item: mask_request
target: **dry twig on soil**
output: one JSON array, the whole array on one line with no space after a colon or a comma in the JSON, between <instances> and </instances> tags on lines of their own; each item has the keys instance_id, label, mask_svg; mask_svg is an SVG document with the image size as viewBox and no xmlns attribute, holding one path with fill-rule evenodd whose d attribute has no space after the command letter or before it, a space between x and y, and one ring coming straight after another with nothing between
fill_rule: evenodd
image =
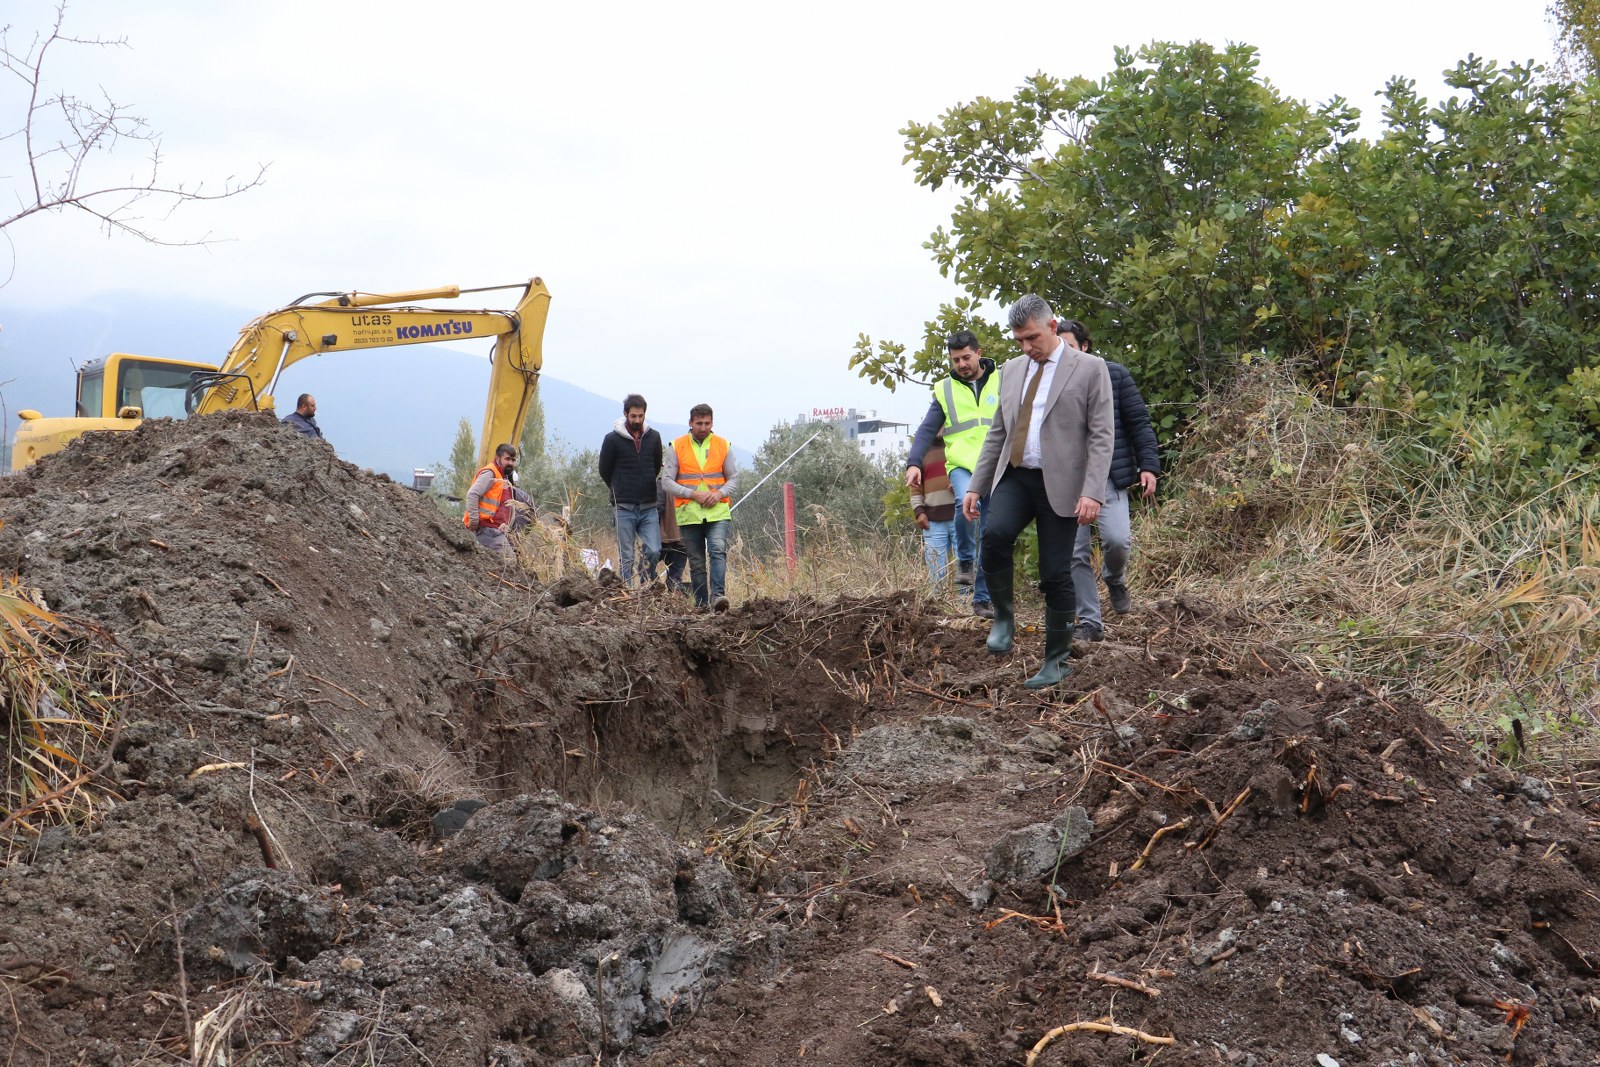
<instances>
[{"instance_id":1,"label":"dry twig on soil","mask_svg":"<svg viewBox=\"0 0 1600 1067\"><path fill-rule=\"evenodd\" d=\"M327 685L355 701L363 707L370 710L370 706L358 696L336 683L313 673L307 672L306 677L314 681Z\"/></svg>"},{"instance_id":2,"label":"dry twig on soil","mask_svg":"<svg viewBox=\"0 0 1600 1067\"><path fill-rule=\"evenodd\" d=\"M1138 981L1102 972L1091 971L1086 974L1086 979L1102 982L1135 991L1153 998L1161 996L1161 990Z\"/></svg>"},{"instance_id":3,"label":"dry twig on soil","mask_svg":"<svg viewBox=\"0 0 1600 1067\"><path fill-rule=\"evenodd\" d=\"M1033 1067L1042 1051L1053 1041L1064 1034L1075 1031L1092 1031L1132 1037L1150 1044L1161 1045L1171 1045L1175 1043L1175 1037L1153 1035L1137 1029L1103 1021L1082 1021L1057 1027L1046 1033L1033 1047L1027 1055L1024 1067Z\"/></svg>"},{"instance_id":4,"label":"dry twig on soil","mask_svg":"<svg viewBox=\"0 0 1600 1067\"><path fill-rule=\"evenodd\" d=\"M1140 869L1149 858L1160 839L1168 834L1187 829L1191 823L1191 819L1184 819L1179 822L1162 827L1153 834L1139 857L1127 869L1131 871Z\"/></svg>"},{"instance_id":5,"label":"dry twig on soil","mask_svg":"<svg viewBox=\"0 0 1600 1067\"><path fill-rule=\"evenodd\" d=\"M959 705L981 710L994 710L996 705L989 703L983 703L967 700L945 693L939 693L910 681L897 666L896 673L900 679L900 684L916 692L940 701Z\"/></svg>"},{"instance_id":6,"label":"dry twig on soil","mask_svg":"<svg viewBox=\"0 0 1600 1067\"><path fill-rule=\"evenodd\" d=\"M1215 819L1212 825L1197 847L1202 850L1209 846L1222 826L1238 807L1245 800L1252 794L1252 788L1247 786Z\"/></svg>"},{"instance_id":7,"label":"dry twig on soil","mask_svg":"<svg viewBox=\"0 0 1600 1067\"><path fill-rule=\"evenodd\" d=\"M877 948L870 948L870 952L893 963L911 970L916 970L919 965L914 962Z\"/></svg>"}]
</instances>

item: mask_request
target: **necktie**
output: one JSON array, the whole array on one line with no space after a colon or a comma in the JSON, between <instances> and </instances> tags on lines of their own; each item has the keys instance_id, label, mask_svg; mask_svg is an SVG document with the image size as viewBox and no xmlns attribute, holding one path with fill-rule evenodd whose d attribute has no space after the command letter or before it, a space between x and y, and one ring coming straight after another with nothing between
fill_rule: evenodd
<instances>
[{"instance_id":1,"label":"necktie","mask_svg":"<svg viewBox=\"0 0 1600 1067\"><path fill-rule=\"evenodd\" d=\"M1009 458L1012 467L1021 467L1025 447L1030 427L1032 410L1042 378L1044 364L1037 364L1029 368L1034 372L1023 397L1012 439Z\"/></svg>"}]
</instances>

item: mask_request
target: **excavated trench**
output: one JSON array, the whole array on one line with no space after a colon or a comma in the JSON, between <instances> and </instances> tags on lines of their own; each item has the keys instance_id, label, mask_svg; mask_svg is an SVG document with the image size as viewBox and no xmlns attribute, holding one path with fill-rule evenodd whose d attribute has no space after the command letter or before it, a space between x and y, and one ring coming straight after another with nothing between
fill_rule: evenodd
<instances>
[{"instance_id":1,"label":"excavated trench","mask_svg":"<svg viewBox=\"0 0 1600 1067\"><path fill-rule=\"evenodd\" d=\"M869 713L849 679L868 671L906 615L897 603L879 602L840 612L827 623L793 614L793 605L774 602L751 604L734 619L640 613L637 627L543 620L536 631L501 630L482 641L470 706L463 718L461 736L469 740L476 774L498 797L549 789L574 802L604 810L614 805L641 812L674 837L694 833L743 808L793 798L805 773L858 730Z\"/></svg>"}]
</instances>

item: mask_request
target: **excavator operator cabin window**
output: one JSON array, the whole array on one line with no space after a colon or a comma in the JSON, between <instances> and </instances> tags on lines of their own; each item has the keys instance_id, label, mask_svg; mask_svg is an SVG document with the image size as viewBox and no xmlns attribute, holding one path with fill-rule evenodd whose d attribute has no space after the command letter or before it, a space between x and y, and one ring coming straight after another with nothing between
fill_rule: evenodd
<instances>
[{"instance_id":1,"label":"excavator operator cabin window","mask_svg":"<svg viewBox=\"0 0 1600 1067\"><path fill-rule=\"evenodd\" d=\"M80 417L98 418L103 416L102 405L104 386L104 369L98 368L92 371L80 372L76 415Z\"/></svg>"},{"instance_id":2,"label":"excavator operator cabin window","mask_svg":"<svg viewBox=\"0 0 1600 1067\"><path fill-rule=\"evenodd\" d=\"M142 409L143 418L181 418L185 417L184 396L189 383L191 368L175 367L157 362L128 361L122 364L119 376L118 409L131 405Z\"/></svg>"}]
</instances>

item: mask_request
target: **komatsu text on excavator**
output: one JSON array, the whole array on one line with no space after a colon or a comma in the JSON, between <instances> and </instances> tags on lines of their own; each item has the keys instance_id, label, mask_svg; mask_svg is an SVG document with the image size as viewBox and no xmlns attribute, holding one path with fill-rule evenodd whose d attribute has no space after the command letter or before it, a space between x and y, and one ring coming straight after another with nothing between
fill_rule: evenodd
<instances>
[{"instance_id":1,"label":"komatsu text on excavator","mask_svg":"<svg viewBox=\"0 0 1600 1067\"><path fill-rule=\"evenodd\" d=\"M250 322L219 368L202 363L114 352L79 369L75 417L47 418L35 410L22 410L12 453L12 470L21 470L91 430L132 430L145 418L211 413L228 409L269 410L275 407L271 391L284 367L317 354L483 337L496 337L478 466L487 465L495 443L518 440L537 389L550 293L538 277L523 284L465 289L453 286L393 293L314 293ZM459 298L462 294L521 288L522 296L512 310L455 310L415 306L418 301Z\"/></svg>"}]
</instances>

